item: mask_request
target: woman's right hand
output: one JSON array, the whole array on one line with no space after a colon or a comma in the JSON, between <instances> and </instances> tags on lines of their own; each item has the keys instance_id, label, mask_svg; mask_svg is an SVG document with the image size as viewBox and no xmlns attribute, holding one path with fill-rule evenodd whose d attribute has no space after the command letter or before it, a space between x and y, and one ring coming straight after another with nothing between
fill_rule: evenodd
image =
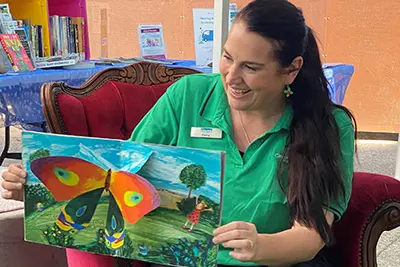
<instances>
[{"instance_id":1,"label":"woman's right hand","mask_svg":"<svg viewBox=\"0 0 400 267\"><path fill-rule=\"evenodd\" d=\"M26 183L26 179L27 173L23 170L22 165L18 164L10 164L7 170L1 175L4 180L1 185L6 191L2 192L2 197L5 199L11 199L21 201L23 201L24 191L24 184Z\"/></svg>"}]
</instances>

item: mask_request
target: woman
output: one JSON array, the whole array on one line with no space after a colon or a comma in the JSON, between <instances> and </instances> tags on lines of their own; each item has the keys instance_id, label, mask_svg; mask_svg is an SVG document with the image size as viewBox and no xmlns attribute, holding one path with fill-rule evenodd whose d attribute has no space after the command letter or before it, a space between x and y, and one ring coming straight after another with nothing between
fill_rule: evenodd
<instances>
[{"instance_id":1,"label":"woman","mask_svg":"<svg viewBox=\"0 0 400 267\"><path fill-rule=\"evenodd\" d=\"M132 141L155 143L226 151L226 160L223 195L222 226L215 230L213 242L220 245L218 260L219 265L242 266L331 266L326 257L324 247L334 243L331 227L332 223L340 218L346 209L351 192L351 184L353 172L354 136L353 117L347 109L333 104L329 97L328 84L323 71L315 38L310 28L306 25L301 11L289 2L280 0L257 0L250 3L237 15L225 45L220 65L220 74L197 74L184 77L172 85L136 128L131 137ZM15 166L10 166L9 171L5 173L3 187L9 191L4 194L5 198L19 198L26 173ZM200 138L191 132L194 127L211 127L217 135L222 133L222 138Z\"/></svg>"}]
</instances>

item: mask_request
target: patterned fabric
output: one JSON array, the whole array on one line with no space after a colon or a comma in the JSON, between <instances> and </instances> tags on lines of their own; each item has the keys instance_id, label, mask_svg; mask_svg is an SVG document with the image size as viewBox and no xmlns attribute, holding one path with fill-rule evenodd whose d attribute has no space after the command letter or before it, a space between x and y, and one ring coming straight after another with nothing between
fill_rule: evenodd
<instances>
[{"instance_id":1,"label":"patterned fabric","mask_svg":"<svg viewBox=\"0 0 400 267\"><path fill-rule=\"evenodd\" d=\"M324 64L324 72L330 86L329 88L332 101L338 104L342 104L344 100L346 92L352 76L354 72L354 66L345 64Z\"/></svg>"},{"instance_id":2,"label":"patterned fabric","mask_svg":"<svg viewBox=\"0 0 400 267\"><path fill-rule=\"evenodd\" d=\"M200 215L202 210L195 208L197 209L195 209L189 214L188 219L191 222L195 224L198 224L199 223Z\"/></svg>"},{"instance_id":3,"label":"patterned fabric","mask_svg":"<svg viewBox=\"0 0 400 267\"><path fill-rule=\"evenodd\" d=\"M101 70L115 66L96 66L95 68L71 70L59 69L48 69L46 70L40 69L30 72L0 75L0 127L15 125L19 125L28 130L35 130L42 131L40 124L45 121L42 109L40 98L40 88L43 83L55 81L63 81L72 86L79 86L94 74ZM354 71L354 67L350 65L340 64L336 65L324 65L325 74L331 86L330 90L333 101L338 104L342 103L349 83ZM187 60L178 62L172 66L194 68L206 73L210 73L212 68L202 68L196 67L194 61Z\"/></svg>"},{"instance_id":4,"label":"patterned fabric","mask_svg":"<svg viewBox=\"0 0 400 267\"><path fill-rule=\"evenodd\" d=\"M63 81L72 86L79 86L95 73L105 68L104 66L89 69L73 70L54 69L48 70L43 70L39 69L31 72L5 75L0 76L0 113L5 114L4 125L0 125L1 126L9 126L17 124L21 124L26 129L38 128L28 124L33 123L41 122L45 121L40 100L40 88L43 83L54 81Z\"/></svg>"},{"instance_id":5,"label":"patterned fabric","mask_svg":"<svg viewBox=\"0 0 400 267\"><path fill-rule=\"evenodd\" d=\"M45 121L40 98L40 88L43 83L55 81L63 81L72 86L79 86L96 73L106 68L115 67L121 67L124 65L115 66L101 65L94 68L73 70L59 69L38 69L32 72L18 73L13 73L0 75L0 127L16 125L20 125L27 130L35 130L42 131L40 124ZM173 67L183 67L194 68L204 72L211 72L211 68L202 68L196 67L194 61L178 61Z\"/></svg>"}]
</instances>

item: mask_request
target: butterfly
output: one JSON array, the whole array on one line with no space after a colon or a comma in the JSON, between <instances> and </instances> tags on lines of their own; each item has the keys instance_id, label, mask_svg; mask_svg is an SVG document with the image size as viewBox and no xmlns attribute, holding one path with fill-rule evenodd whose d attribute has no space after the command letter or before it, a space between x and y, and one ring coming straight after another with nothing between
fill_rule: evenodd
<instances>
[{"instance_id":1,"label":"butterfly","mask_svg":"<svg viewBox=\"0 0 400 267\"><path fill-rule=\"evenodd\" d=\"M125 219L129 224L134 224L144 216L155 209L160 205L160 197L154 186L144 178L136 174L122 170L114 171L110 168L107 170L95 164L80 158L64 156L47 156L31 161L30 166L32 172L46 187L51 193L57 202L68 201L67 205L62 208L56 223L59 228L65 231L74 233L86 228L92 219L100 199L105 190L109 193L108 209L105 228L105 242L107 247L111 249L116 249L123 246L125 235Z\"/></svg>"}]
</instances>

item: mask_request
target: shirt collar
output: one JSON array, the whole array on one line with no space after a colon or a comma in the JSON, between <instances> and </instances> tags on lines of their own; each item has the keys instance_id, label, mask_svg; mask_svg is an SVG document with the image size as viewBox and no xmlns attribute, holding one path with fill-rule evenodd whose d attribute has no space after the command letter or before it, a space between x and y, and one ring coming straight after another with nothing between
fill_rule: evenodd
<instances>
[{"instance_id":1,"label":"shirt collar","mask_svg":"<svg viewBox=\"0 0 400 267\"><path fill-rule=\"evenodd\" d=\"M202 117L207 120L211 122L215 122L215 121L220 119L224 114L228 107L228 101L224 89L220 74L216 80L212 87L212 88L206 96L200 108L199 112Z\"/></svg>"},{"instance_id":2,"label":"shirt collar","mask_svg":"<svg viewBox=\"0 0 400 267\"><path fill-rule=\"evenodd\" d=\"M293 116L293 109L292 107L288 102L285 108L285 109L280 118L276 123L267 133L271 133L280 131L282 129L289 130L292 122Z\"/></svg>"}]
</instances>

